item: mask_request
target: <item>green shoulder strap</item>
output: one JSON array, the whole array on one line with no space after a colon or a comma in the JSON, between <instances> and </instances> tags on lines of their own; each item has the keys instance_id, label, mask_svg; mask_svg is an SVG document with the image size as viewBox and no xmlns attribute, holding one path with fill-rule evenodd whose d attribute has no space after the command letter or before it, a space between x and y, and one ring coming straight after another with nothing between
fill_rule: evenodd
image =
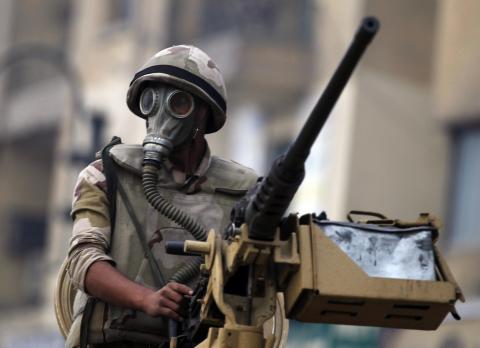
<instances>
[{"instance_id":1,"label":"green shoulder strap","mask_svg":"<svg viewBox=\"0 0 480 348\"><path fill-rule=\"evenodd\" d=\"M109 203L109 212L112 236L115 227L116 201L116 196L118 180L115 171L113 160L109 155L110 149L114 146L121 143L121 139L115 135L107 146L103 148L101 152L101 157L103 165L103 170L107 183L107 196ZM80 334L80 348L87 348L89 339L89 328L95 305L98 301L95 297L89 297L84 309L81 323Z\"/></svg>"},{"instance_id":2,"label":"green shoulder strap","mask_svg":"<svg viewBox=\"0 0 480 348\"><path fill-rule=\"evenodd\" d=\"M110 149L114 146L122 143L121 138L114 136L111 140L109 144L104 147L101 152L101 157L103 165L103 168L107 183L107 196L109 203L109 211L111 227L111 232L113 236L115 228L116 208L116 197L117 191L118 181L115 170L115 165L113 159L109 156Z\"/></svg>"}]
</instances>

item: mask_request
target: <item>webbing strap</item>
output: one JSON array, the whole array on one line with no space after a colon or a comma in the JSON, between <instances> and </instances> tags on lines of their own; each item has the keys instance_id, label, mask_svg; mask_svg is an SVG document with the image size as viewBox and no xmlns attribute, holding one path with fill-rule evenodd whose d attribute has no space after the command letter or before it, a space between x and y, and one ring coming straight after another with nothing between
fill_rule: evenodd
<instances>
[{"instance_id":1,"label":"webbing strap","mask_svg":"<svg viewBox=\"0 0 480 348\"><path fill-rule=\"evenodd\" d=\"M107 196L109 203L109 213L112 235L115 228L116 198L117 182L113 161L110 157L109 154L110 149L114 146L121 143L121 138L114 136L108 145L103 148L101 152L101 157L103 165L103 170L107 180ZM93 297L89 297L85 305L81 321L80 336L80 348L88 348L89 328L95 305L99 299Z\"/></svg>"},{"instance_id":2,"label":"webbing strap","mask_svg":"<svg viewBox=\"0 0 480 348\"><path fill-rule=\"evenodd\" d=\"M147 257L152 273L157 288L161 288L166 284L165 280L163 276L151 250L146 239L143 229L136 215L132 205L120 181L117 181L118 192L119 192L125 207L131 219L135 229L138 237L141 243L144 250L145 256Z\"/></svg>"},{"instance_id":3,"label":"webbing strap","mask_svg":"<svg viewBox=\"0 0 480 348\"><path fill-rule=\"evenodd\" d=\"M93 297L89 297L85 305L82 317L81 325L80 330L80 348L87 348L88 344L89 332L89 328L95 305L97 303L97 299Z\"/></svg>"},{"instance_id":4,"label":"webbing strap","mask_svg":"<svg viewBox=\"0 0 480 348\"><path fill-rule=\"evenodd\" d=\"M116 174L113 159L109 156L109 152L112 147L118 144L121 144L121 140L118 136L114 136L108 145L103 148L101 152L101 157L103 165L103 170L106 178L107 186L107 196L109 203L109 213L111 229L112 237L115 229L116 211L116 198L117 184L118 180Z\"/></svg>"}]
</instances>

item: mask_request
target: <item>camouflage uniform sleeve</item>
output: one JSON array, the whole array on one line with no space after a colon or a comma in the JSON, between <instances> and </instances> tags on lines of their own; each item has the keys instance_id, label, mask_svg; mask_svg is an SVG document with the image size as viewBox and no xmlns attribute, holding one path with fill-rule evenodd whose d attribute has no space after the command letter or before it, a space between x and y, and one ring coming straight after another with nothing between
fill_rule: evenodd
<instances>
[{"instance_id":1,"label":"camouflage uniform sleeve","mask_svg":"<svg viewBox=\"0 0 480 348\"><path fill-rule=\"evenodd\" d=\"M71 214L74 221L72 235L69 246L68 255L68 271L73 284L80 290L85 291L85 285L84 280L89 267L95 262L102 260L108 261L114 264L113 259L107 254L110 244L111 232L109 214L109 205L106 193L106 181L101 160L97 160L89 165L80 173L75 187Z\"/></svg>"}]
</instances>

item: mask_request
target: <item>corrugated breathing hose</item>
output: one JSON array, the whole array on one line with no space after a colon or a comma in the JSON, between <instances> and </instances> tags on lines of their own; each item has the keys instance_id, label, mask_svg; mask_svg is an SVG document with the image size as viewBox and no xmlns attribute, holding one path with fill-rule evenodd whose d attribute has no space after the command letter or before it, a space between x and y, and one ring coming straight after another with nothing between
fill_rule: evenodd
<instances>
[{"instance_id":1,"label":"corrugated breathing hose","mask_svg":"<svg viewBox=\"0 0 480 348\"><path fill-rule=\"evenodd\" d=\"M163 198L159 192L157 187L158 181L158 170L155 165L148 163L144 163L142 177L142 182L145 195L148 202L159 212L187 230L191 232L195 239L202 241L205 241L207 237L207 231L203 226L186 213ZM200 265L203 261L203 257L196 257L195 259L181 267L169 280L181 283L186 283L192 279L198 274Z\"/></svg>"}]
</instances>

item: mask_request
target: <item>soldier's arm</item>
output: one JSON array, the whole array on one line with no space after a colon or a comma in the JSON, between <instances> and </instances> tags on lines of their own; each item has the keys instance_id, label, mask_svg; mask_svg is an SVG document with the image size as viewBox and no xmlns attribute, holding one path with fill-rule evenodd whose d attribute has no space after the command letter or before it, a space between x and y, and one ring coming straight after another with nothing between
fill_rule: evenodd
<instances>
[{"instance_id":1,"label":"soldier's arm","mask_svg":"<svg viewBox=\"0 0 480 348\"><path fill-rule=\"evenodd\" d=\"M74 226L68 256L68 270L73 283L81 290L106 302L133 309L142 311L152 316L165 316L179 320L178 308L183 296L191 294L191 289L181 284L171 283L157 291L148 288L129 279L114 267L115 262L108 254L111 236L105 178L102 172L101 162L97 161L90 165L80 173L75 189L72 213L74 220Z\"/></svg>"},{"instance_id":2,"label":"soldier's arm","mask_svg":"<svg viewBox=\"0 0 480 348\"><path fill-rule=\"evenodd\" d=\"M107 302L112 303L117 305L142 311L153 317L164 316L177 320L182 320L179 311L181 301L185 295L192 295L192 290L183 284L173 283L169 283L158 291L155 291L140 284L132 281L126 277L109 263L104 261L99 261L92 264L87 273L85 281L86 291L90 294Z\"/></svg>"},{"instance_id":3,"label":"soldier's arm","mask_svg":"<svg viewBox=\"0 0 480 348\"><path fill-rule=\"evenodd\" d=\"M106 193L106 179L103 173L103 169L101 159L89 165L80 173L75 187L72 206L73 228L68 253L68 271L73 284L79 289L85 292L85 278L88 270L93 263L100 261L108 262L114 265L114 260L108 255L107 250L109 250L111 234L109 216L109 205Z\"/></svg>"}]
</instances>

